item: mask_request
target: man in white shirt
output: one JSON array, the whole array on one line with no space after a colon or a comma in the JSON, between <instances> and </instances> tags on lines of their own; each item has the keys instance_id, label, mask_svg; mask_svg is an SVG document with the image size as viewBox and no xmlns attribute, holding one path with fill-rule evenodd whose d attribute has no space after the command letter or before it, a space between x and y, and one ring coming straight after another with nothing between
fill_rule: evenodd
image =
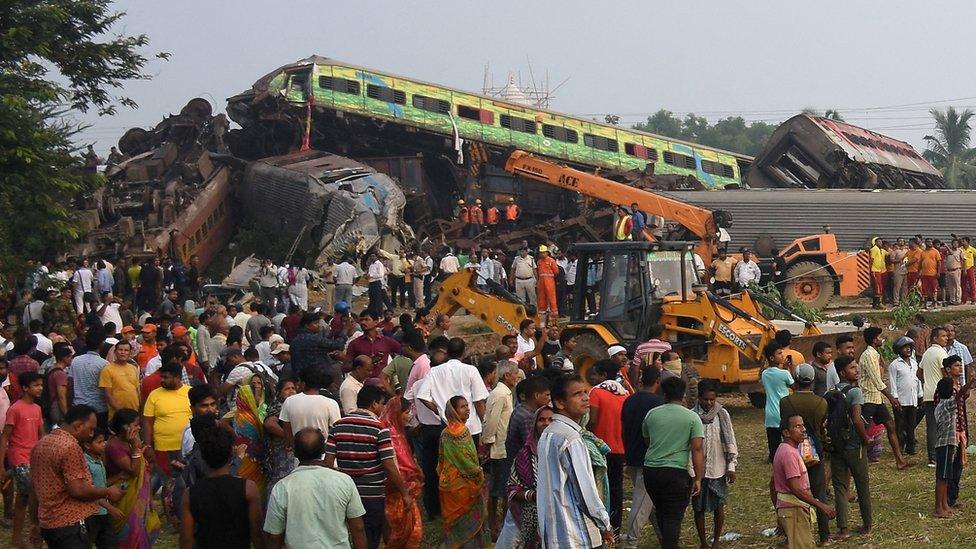
<instances>
[{"instance_id":1,"label":"man in white shirt","mask_svg":"<svg viewBox=\"0 0 976 549\"><path fill-rule=\"evenodd\" d=\"M440 270L442 273L450 275L459 272L460 266L458 259L449 249L446 255L440 260Z\"/></svg>"},{"instance_id":2,"label":"man in white shirt","mask_svg":"<svg viewBox=\"0 0 976 549\"><path fill-rule=\"evenodd\" d=\"M335 267L335 302L343 301L351 305L353 296L352 287L358 274L356 267L351 264L347 258L343 258L343 261Z\"/></svg>"},{"instance_id":3,"label":"man in white shirt","mask_svg":"<svg viewBox=\"0 0 976 549\"><path fill-rule=\"evenodd\" d=\"M758 284L761 276L761 272L757 263L753 261L749 249L742 252L742 260L737 263L734 272L734 276L737 283L741 288L745 289L751 284Z\"/></svg>"},{"instance_id":4,"label":"man in white shirt","mask_svg":"<svg viewBox=\"0 0 976 549\"><path fill-rule=\"evenodd\" d=\"M914 356L914 341L910 338L902 336L893 345L893 350L899 355L888 365L890 395L902 405L894 410L897 436L900 444L908 455L914 455L916 446L915 429L917 425L917 405L922 395L921 383L916 374L918 366Z\"/></svg>"},{"instance_id":5,"label":"man in white shirt","mask_svg":"<svg viewBox=\"0 0 976 549\"><path fill-rule=\"evenodd\" d=\"M973 357L967 346L961 342L956 337L956 326L950 323L945 325L947 332L948 341L945 347L946 351L949 356L956 355L960 357L963 363L963 371L960 383L965 384L967 379L971 373L970 370L973 365Z\"/></svg>"},{"instance_id":6,"label":"man in white shirt","mask_svg":"<svg viewBox=\"0 0 976 549\"><path fill-rule=\"evenodd\" d=\"M432 369L416 389L416 397L430 410L440 415L443 422L447 423L446 407L450 398L459 395L464 396L477 413L471 414L466 424L472 435L477 438L482 432L482 420L484 416L488 391L483 380L475 366L461 362L465 352L465 341L459 338L452 338L448 345L448 361Z\"/></svg>"},{"instance_id":7,"label":"man in white shirt","mask_svg":"<svg viewBox=\"0 0 976 549\"><path fill-rule=\"evenodd\" d=\"M494 263L489 256L488 250L484 248L481 252L481 256L480 261L477 265L478 269L478 275L476 283L483 291L487 291L488 280L489 281L494 279Z\"/></svg>"},{"instance_id":8,"label":"man in white shirt","mask_svg":"<svg viewBox=\"0 0 976 549\"><path fill-rule=\"evenodd\" d=\"M371 376L373 365L371 358L365 355L359 355L354 358L352 362L352 368L340 386L339 391L339 396L343 415L346 415L358 408L357 403L357 398L360 390L363 388L365 380Z\"/></svg>"},{"instance_id":9,"label":"man in white shirt","mask_svg":"<svg viewBox=\"0 0 976 549\"><path fill-rule=\"evenodd\" d=\"M371 254L368 270L368 278L369 282L368 291L369 300L368 309L381 316L389 301L385 296L386 274L386 268L376 254Z\"/></svg>"},{"instance_id":10,"label":"man in white shirt","mask_svg":"<svg viewBox=\"0 0 976 549\"><path fill-rule=\"evenodd\" d=\"M86 293L90 294L93 290L94 276L89 266L88 260L84 259L77 267L72 277L74 303L77 314L85 314L87 305L85 298Z\"/></svg>"},{"instance_id":11,"label":"man in white shirt","mask_svg":"<svg viewBox=\"0 0 976 549\"><path fill-rule=\"evenodd\" d=\"M304 392L296 394L286 399L282 406L279 416L284 431L293 435L303 428L310 427L320 429L326 437L330 428L341 416L339 405L334 399L320 394L320 389L329 386L332 382L331 376L322 368L310 366L302 369L300 376L305 386Z\"/></svg>"},{"instance_id":12,"label":"man in white shirt","mask_svg":"<svg viewBox=\"0 0 976 549\"><path fill-rule=\"evenodd\" d=\"M532 305L536 305L537 300L536 283L536 264L534 259L528 255L528 249L523 247L519 251L519 256L514 259L512 265L512 274L514 278L515 294L526 303Z\"/></svg>"},{"instance_id":13,"label":"man in white shirt","mask_svg":"<svg viewBox=\"0 0 976 549\"><path fill-rule=\"evenodd\" d=\"M117 328L121 329L123 325L120 313L120 303L116 300L111 292L103 292L101 295L101 304L98 309L97 313L103 325L109 322L114 323Z\"/></svg>"},{"instance_id":14,"label":"man in white shirt","mask_svg":"<svg viewBox=\"0 0 976 549\"><path fill-rule=\"evenodd\" d=\"M943 327L936 327L931 330L930 339L931 345L922 356L919 366L923 373L923 396L926 427L927 449L930 467L935 467L935 449L936 433L935 406L935 387L943 376L943 361L949 356L945 348L948 343L948 331Z\"/></svg>"}]
</instances>

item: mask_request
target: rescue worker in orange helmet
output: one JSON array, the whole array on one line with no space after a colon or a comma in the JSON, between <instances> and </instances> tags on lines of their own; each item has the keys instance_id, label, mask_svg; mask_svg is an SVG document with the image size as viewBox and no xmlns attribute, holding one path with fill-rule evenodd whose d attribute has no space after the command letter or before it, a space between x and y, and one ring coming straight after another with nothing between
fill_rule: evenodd
<instances>
[{"instance_id":1,"label":"rescue worker in orange helmet","mask_svg":"<svg viewBox=\"0 0 976 549\"><path fill-rule=\"evenodd\" d=\"M539 253L539 257L537 261L538 279L538 311L540 315L546 313L546 324L548 324L550 319L558 319L558 309L556 293L556 277L560 271L556 261L552 258L546 245L541 245L538 249Z\"/></svg>"},{"instance_id":2,"label":"rescue worker in orange helmet","mask_svg":"<svg viewBox=\"0 0 976 549\"><path fill-rule=\"evenodd\" d=\"M484 211L482 208L480 199L476 199L475 203L469 210L469 237L474 238L482 232L482 228L484 224Z\"/></svg>"},{"instance_id":3,"label":"rescue worker in orange helmet","mask_svg":"<svg viewBox=\"0 0 976 549\"><path fill-rule=\"evenodd\" d=\"M521 212L519 206L515 202L514 196L509 198L509 203L506 208L505 215L507 225L509 230L511 231L515 230Z\"/></svg>"}]
</instances>

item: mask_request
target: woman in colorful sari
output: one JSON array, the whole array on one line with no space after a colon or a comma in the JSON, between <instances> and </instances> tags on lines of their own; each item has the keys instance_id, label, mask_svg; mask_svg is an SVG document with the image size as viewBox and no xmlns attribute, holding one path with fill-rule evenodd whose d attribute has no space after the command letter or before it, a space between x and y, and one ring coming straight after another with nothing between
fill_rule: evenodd
<instances>
[{"instance_id":1,"label":"woman in colorful sari","mask_svg":"<svg viewBox=\"0 0 976 549\"><path fill-rule=\"evenodd\" d=\"M537 446L538 440L545 428L552 422L553 410L550 406L542 406L536 411L532 430L528 435L525 444L515 456L508 484L509 509L515 523L520 529L523 549L534 549L539 547L538 530L538 519L536 503L536 496Z\"/></svg>"},{"instance_id":2,"label":"woman in colorful sari","mask_svg":"<svg viewBox=\"0 0 976 549\"><path fill-rule=\"evenodd\" d=\"M437 467L445 546L449 549L468 548L486 548L489 543L489 533L486 527L486 497L483 472L472 436L465 424L470 415L470 405L462 395L450 398L446 411L448 424L441 434Z\"/></svg>"},{"instance_id":3,"label":"woman in colorful sari","mask_svg":"<svg viewBox=\"0 0 976 549\"><path fill-rule=\"evenodd\" d=\"M267 407L266 402L266 390L264 382L261 376L253 374L238 388L235 410L230 411L233 416L233 424L234 430L237 435L237 445L243 444L246 448L238 470L239 477L255 482L262 497L266 498L266 482L262 466L265 458L264 435L264 421Z\"/></svg>"},{"instance_id":4,"label":"woman in colorful sari","mask_svg":"<svg viewBox=\"0 0 976 549\"><path fill-rule=\"evenodd\" d=\"M161 522L158 515L152 506L152 496L149 466L143 455L143 445L140 436L140 417L137 411L130 409L119 409L114 416L111 425L112 434L106 444L106 470L109 485L118 485L124 492L123 498L115 505L123 514L123 520L112 519L112 524L117 546L121 549L147 549L151 547L159 533Z\"/></svg>"},{"instance_id":5,"label":"woman in colorful sari","mask_svg":"<svg viewBox=\"0 0 976 549\"><path fill-rule=\"evenodd\" d=\"M402 478L415 502L411 507L405 507L401 492L388 482L386 493L386 516L389 529L386 548L410 548L419 547L423 532L420 504L424 477L415 459L405 432L405 425L409 418L411 401L398 396L389 401L380 419L389 430L391 442L395 453L395 460Z\"/></svg>"},{"instance_id":6,"label":"woman in colorful sari","mask_svg":"<svg viewBox=\"0 0 976 549\"><path fill-rule=\"evenodd\" d=\"M590 431L585 428L589 420L589 412L582 419L581 424L583 428L580 433L583 441L588 450L591 459L594 476L599 495L606 507L609 502L609 493L608 466L606 456L610 453L610 448L605 442Z\"/></svg>"},{"instance_id":7,"label":"woman in colorful sari","mask_svg":"<svg viewBox=\"0 0 976 549\"><path fill-rule=\"evenodd\" d=\"M267 492L270 493L275 483L289 474L295 466L295 461L290 450L291 433L285 433L278 417L283 403L288 398L296 393L297 388L295 382L290 379L281 379L277 387L277 398L273 404L267 408L267 412L264 421L264 427L266 438L266 458L264 466L264 471L267 481Z\"/></svg>"}]
</instances>

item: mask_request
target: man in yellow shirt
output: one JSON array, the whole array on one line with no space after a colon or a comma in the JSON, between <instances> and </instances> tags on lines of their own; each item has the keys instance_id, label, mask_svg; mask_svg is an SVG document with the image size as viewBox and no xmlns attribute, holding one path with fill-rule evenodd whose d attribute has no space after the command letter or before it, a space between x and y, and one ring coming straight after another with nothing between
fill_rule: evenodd
<instances>
[{"instance_id":1,"label":"man in yellow shirt","mask_svg":"<svg viewBox=\"0 0 976 549\"><path fill-rule=\"evenodd\" d=\"M962 302L976 303L976 268L976 247L972 246L970 237L963 237L961 250L963 255L962 292Z\"/></svg>"},{"instance_id":2,"label":"man in yellow shirt","mask_svg":"<svg viewBox=\"0 0 976 549\"><path fill-rule=\"evenodd\" d=\"M146 457L153 457L158 468L167 478L178 473L171 466L171 462L181 458L181 450L182 434L192 415L188 394L189 386L182 384L182 365L175 361L169 361L159 368L161 386L150 393L146 399L143 411L142 425L143 439L149 447Z\"/></svg>"},{"instance_id":3,"label":"man in yellow shirt","mask_svg":"<svg viewBox=\"0 0 976 549\"><path fill-rule=\"evenodd\" d=\"M880 308L884 298L886 286L887 270L887 264L889 252L885 248L884 240L876 237L873 241L873 245L870 250L871 258L871 271L874 295L874 308Z\"/></svg>"},{"instance_id":4,"label":"man in yellow shirt","mask_svg":"<svg viewBox=\"0 0 976 549\"><path fill-rule=\"evenodd\" d=\"M859 385L862 391L864 400L861 410L863 418L876 424L882 424L886 427L889 443L892 449L898 470L909 466L902 454L892 416L883 402L882 397L886 398L895 409L900 409L901 403L891 395L882 375L880 348L883 343L882 332L880 328L872 326L864 330L863 335L867 345L858 362L858 374Z\"/></svg>"},{"instance_id":5,"label":"man in yellow shirt","mask_svg":"<svg viewBox=\"0 0 976 549\"><path fill-rule=\"evenodd\" d=\"M138 367L129 361L132 354L132 347L130 342L123 339L114 346L114 354L115 360L105 365L100 372L98 386L105 392L109 421L113 418L117 411L124 408L139 410L139 382Z\"/></svg>"}]
</instances>

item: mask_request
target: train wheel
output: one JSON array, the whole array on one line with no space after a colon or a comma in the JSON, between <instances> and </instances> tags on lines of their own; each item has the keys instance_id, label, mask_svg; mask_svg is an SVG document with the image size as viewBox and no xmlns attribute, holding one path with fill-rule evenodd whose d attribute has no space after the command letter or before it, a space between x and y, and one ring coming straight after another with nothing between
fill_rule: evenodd
<instances>
[{"instance_id":1,"label":"train wheel","mask_svg":"<svg viewBox=\"0 0 976 549\"><path fill-rule=\"evenodd\" d=\"M816 262L806 261L793 264L787 271L787 282L785 288L785 297L788 302L800 302L814 309L821 309L827 305L835 295L836 291L835 284L828 269Z\"/></svg>"},{"instance_id":2,"label":"train wheel","mask_svg":"<svg viewBox=\"0 0 976 549\"><path fill-rule=\"evenodd\" d=\"M585 379L588 371L598 360L609 358L607 351L609 346L605 342L593 332L584 332L576 336L576 347L573 353L572 360L577 372Z\"/></svg>"}]
</instances>

